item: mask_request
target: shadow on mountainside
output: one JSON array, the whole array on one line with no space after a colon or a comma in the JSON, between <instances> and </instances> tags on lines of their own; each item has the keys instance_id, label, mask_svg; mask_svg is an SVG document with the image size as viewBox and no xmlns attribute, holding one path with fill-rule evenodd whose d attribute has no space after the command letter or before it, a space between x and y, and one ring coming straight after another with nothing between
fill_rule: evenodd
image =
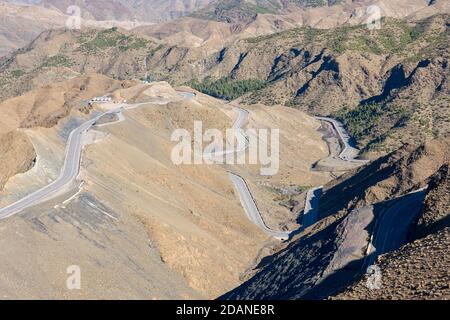
<instances>
[{"instance_id":1,"label":"shadow on mountainside","mask_svg":"<svg viewBox=\"0 0 450 320\"><path fill-rule=\"evenodd\" d=\"M381 202L368 207L355 210L321 230L311 235L307 235L295 240L285 249L269 257L264 258L257 267L260 271L240 286L219 298L224 299L288 300L293 299L322 300L341 292L364 276L368 267L374 263L380 254L396 250L408 242L411 238L412 225L416 220L416 214L410 216L405 228L400 228L400 233L390 231L393 225L397 224L397 220L409 215L409 209L400 211L389 209L401 207L404 201L408 201L412 196L408 195L397 199ZM367 251L369 247L369 239L372 239L374 251L367 255ZM423 201L423 197L418 197L418 201ZM383 243L390 244L384 247ZM389 218L394 214L393 219Z\"/></svg>"}]
</instances>

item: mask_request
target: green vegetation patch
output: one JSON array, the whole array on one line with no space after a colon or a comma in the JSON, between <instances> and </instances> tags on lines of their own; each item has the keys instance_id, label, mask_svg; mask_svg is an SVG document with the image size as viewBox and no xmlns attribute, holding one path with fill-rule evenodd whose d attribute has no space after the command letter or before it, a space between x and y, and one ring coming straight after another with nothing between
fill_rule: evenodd
<instances>
[{"instance_id":1,"label":"green vegetation patch","mask_svg":"<svg viewBox=\"0 0 450 320\"><path fill-rule=\"evenodd\" d=\"M150 43L150 41L133 35L125 35L120 32L115 27L109 29L100 31L92 38L85 38L87 37L80 38L82 45L81 47L83 51L94 52L105 49L116 47L123 52L130 50L135 50L147 47Z\"/></svg>"},{"instance_id":2,"label":"green vegetation patch","mask_svg":"<svg viewBox=\"0 0 450 320\"><path fill-rule=\"evenodd\" d=\"M0 87L3 87L7 85L8 83L8 81L6 79L0 78Z\"/></svg>"},{"instance_id":3,"label":"green vegetation patch","mask_svg":"<svg viewBox=\"0 0 450 320\"><path fill-rule=\"evenodd\" d=\"M383 109L381 105L376 103L369 104L363 105L353 110L349 111L347 107L345 107L338 112L335 117L344 123L349 132L354 138L358 140L368 135L371 128L378 123L383 113Z\"/></svg>"},{"instance_id":4,"label":"green vegetation patch","mask_svg":"<svg viewBox=\"0 0 450 320\"><path fill-rule=\"evenodd\" d=\"M25 74L25 72L24 71L20 69L16 69L16 70L11 71L11 75L16 78L18 78Z\"/></svg>"},{"instance_id":5,"label":"green vegetation patch","mask_svg":"<svg viewBox=\"0 0 450 320\"><path fill-rule=\"evenodd\" d=\"M287 30L282 32L245 39L247 43L255 44L262 43L275 43L280 40L292 40L296 39L301 43L311 43L324 46L337 54L341 54L349 50L358 51L362 53L385 54L393 54L400 53L410 55L414 54L414 44L423 42L423 47L427 48L434 44L434 46L445 46L445 40L449 41L444 31L427 31L426 21L414 25L404 21L390 18L384 18L381 22L381 28L378 30L369 30L365 24L354 26L345 25L331 30L322 30L309 27L304 27Z\"/></svg>"},{"instance_id":6,"label":"green vegetation patch","mask_svg":"<svg viewBox=\"0 0 450 320\"><path fill-rule=\"evenodd\" d=\"M46 67L69 67L73 66L73 63L67 56L59 54L48 58L45 62L43 66Z\"/></svg>"},{"instance_id":7,"label":"green vegetation patch","mask_svg":"<svg viewBox=\"0 0 450 320\"><path fill-rule=\"evenodd\" d=\"M148 57L151 58L160 50L164 47L161 43L160 45L159 45L156 47L151 49L147 54Z\"/></svg>"},{"instance_id":8,"label":"green vegetation patch","mask_svg":"<svg viewBox=\"0 0 450 320\"><path fill-rule=\"evenodd\" d=\"M276 1L266 0L257 0L253 3L239 0L221 0L223 1L217 2L201 11L191 14L191 16L202 19L217 21L223 21L228 22L240 20L241 22L252 20L258 14L277 14L281 8L280 4Z\"/></svg>"},{"instance_id":9,"label":"green vegetation patch","mask_svg":"<svg viewBox=\"0 0 450 320\"><path fill-rule=\"evenodd\" d=\"M268 84L264 81L256 79L236 80L229 77L223 78L216 80L209 77L200 82L197 80L192 80L187 84L196 90L209 95L222 99L233 100L247 93L259 90L265 87Z\"/></svg>"}]
</instances>

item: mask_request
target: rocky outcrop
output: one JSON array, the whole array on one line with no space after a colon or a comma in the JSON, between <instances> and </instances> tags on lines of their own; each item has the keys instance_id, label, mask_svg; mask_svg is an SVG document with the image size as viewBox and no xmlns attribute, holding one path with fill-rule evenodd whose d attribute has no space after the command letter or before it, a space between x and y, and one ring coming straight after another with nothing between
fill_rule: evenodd
<instances>
[{"instance_id":1,"label":"rocky outcrop","mask_svg":"<svg viewBox=\"0 0 450 320\"><path fill-rule=\"evenodd\" d=\"M444 228L445 227L450 227L450 189L449 168L449 164L447 163L440 168L440 169L430 180L428 194L425 203L425 205L420 216L417 226L415 237L420 238Z\"/></svg>"},{"instance_id":2,"label":"rocky outcrop","mask_svg":"<svg viewBox=\"0 0 450 320\"><path fill-rule=\"evenodd\" d=\"M447 139L437 139L418 147L408 145L397 151L379 159L360 169L355 172L348 173L342 176L325 186L323 195L320 204L320 211L322 218L340 211L344 212L401 196L407 193L426 186L428 182L429 177L433 176L440 167L448 163L450 152L450 145Z\"/></svg>"},{"instance_id":3,"label":"rocky outcrop","mask_svg":"<svg viewBox=\"0 0 450 320\"><path fill-rule=\"evenodd\" d=\"M418 148L408 146L397 152L382 158L355 172L348 174L325 186L319 205L320 221L295 237L277 253L262 260L254 272L255 275L239 287L223 296L224 299L325 299L331 297L342 299L435 298L448 296L449 262L447 248L450 236L448 227L430 235L426 238L410 243L408 239L414 232L413 225L405 227L401 243L389 249L379 248L380 252L390 252L380 258L379 253L369 253L370 239L378 246L379 225L385 222L384 218L386 214L399 214L388 209L392 206L402 206L406 195L425 186L431 181L425 206L421 217L433 217L434 221L441 221L441 213L446 212L448 204L444 195L441 203L438 194L444 193L448 187L438 186L439 182L445 185L450 149L449 141L441 139L433 141ZM378 257L376 264L381 270L383 289L375 291L369 289L365 275L366 268ZM385 235L383 239L389 242L390 235ZM419 221L419 226L425 225Z\"/></svg>"},{"instance_id":4,"label":"rocky outcrop","mask_svg":"<svg viewBox=\"0 0 450 320\"><path fill-rule=\"evenodd\" d=\"M446 228L436 233L416 241L405 246L399 250L389 254L382 256L376 264L379 269L380 283L380 287L375 288L370 286L372 274L367 275L353 285L334 297L334 299L381 300L403 299L406 300L434 300L438 299L447 300L450 298L450 288L449 284L450 274L450 256L448 253L448 248L450 244L450 228Z\"/></svg>"},{"instance_id":5,"label":"rocky outcrop","mask_svg":"<svg viewBox=\"0 0 450 320\"><path fill-rule=\"evenodd\" d=\"M419 216L418 222L413 237L414 241L394 252L381 256L375 264L378 269L378 274L381 286L375 289L367 284L372 280L373 274L368 274L335 296L336 299L411 299L450 299L449 281L450 277L450 257L447 250L450 244L449 197L449 165L447 161L430 179L424 206Z\"/></svg>"},{"instance_id":6,"label":"rocky outcrop","mask_svg":"<svg viewBox=\"0 0 450 320\"><path fill-rule=\"evenodd\" d=\"M19 131L12 131L0 136L0 161L1 165L0 170L0 192L9 178L19 173L25 172L32 168L36 160L36 154L33 145L25 134Z\"/></svg>"}]
</instances>

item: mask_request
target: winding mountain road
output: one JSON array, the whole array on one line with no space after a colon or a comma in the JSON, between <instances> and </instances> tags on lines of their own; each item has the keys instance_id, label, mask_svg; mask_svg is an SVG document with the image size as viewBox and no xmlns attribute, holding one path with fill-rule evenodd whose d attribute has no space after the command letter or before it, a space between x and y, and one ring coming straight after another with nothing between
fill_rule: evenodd
<instances>
[{"instance_id":1,"label":"winding mountain road","mask_svg":"<svg viewBox=\"0 0 450 320\"><path fill-rule=\"evenodd\" d=\"M83 137L87 132L101 117L111 114L119 114L119 118L123 117L122 110L137 108L147 103L137 103L132 105L124 104L120 104L115 108L99 115L85 122L71 132L68 139L67 143L65 159L61 172L58 178L49 184L31 193L17 201L5 207L0 209L0 219L4 219L12 216L26 209L41 203L69 191L73 184L76 180L80 170L83 142ZM267 227L245 180L240 176L230 172L229 175L232 182L239 195L240 201L249 219L272 237L282 240L288 239L291 232L277 231L271 229ZM240 149L223 151L206 156L211 158L222 157L227 154L245 151L249 147L248 138L243 134L241 130L248 120L249 112L241 107L233 106L238 115L232 127L235 130L239 140L245 140L245 145ZM304 226L312 225L317 219L318 214L317 209L321 188L316 188L308 191L304 213ZM195 98L195 93L185 92L178 92L179 96L186 101ZM167 104L168 101L153 102L151 104ZM350 151L346 151L347 157Z\"/></svg>"},{"instance_id":2,"label":"winding mountain road","mask_svg":"<svg viewBox=\"0 0 450 320\"><path fill-rule=\"evenodd\" d=\"M229 172L229 176L239 196L242 207L250 220L267 234L282 241L288 240L293 232L291 231L278 231L270 229L265 223L261 213L252 195L248 185L244 178L234 173ZM322 190L322 186L309 191L306 198L305 207L303 218L303 229L315 223L318 217L318 203ZM236 135L241 135L242 139L246 139L245 151L249 147L247 138L243 134L241 130L248 120L249 112L241 107L234 107L234 110L238 113L238 117L231 128L237 130ZM232 153L236 152L237 153L244 150L231 150ZM218 156L224 156L220 152ZM225 152L229 153L230 151Z\"/></svg>"},{"instance_id":3,"label":"winding mountain road","mask_svg":"<svg viewBox=\"0 0 450 320\"><path fill-rule=\"evenodd\" d=\"M131 109L146 103L132 105L120 104L115 108L99 115L85 122L71 132L68 139L66 149L65 159L62 170L58 178L49 184L31 193L17 201L5 207L0 209L0 219L4 219L12 216L26 209L51 199L65 192L69 191L73 183L76 179L80 170L82 150L83 145L82 143L84 135L100 118L108 114L121 113L123 109ZM184 99L191 99L195 97L195 94L187 92L180 92L179 95Z\"/></svg>"},{"instance_id":4,"label":"winding mountain road","mask_svg":"<svg viewBox=\"0 0 450 320\"><path fill-rule=\"evenodd\" d=\"M255 224L269 235L273 237L282 241L289 239L291 232L275 231L267 227L267 226L262 218L261 214L251 193L246 182L243 178L236 174L230 172L229 175L230 179L233 183L237 191L242 205L249 219Z\"/></svg>"},{"instance_id":5,"label":"winding mountain road","mask_svg":"<svg viewBox=\"0 0 450 320\"><path fill-rule=\"evenodd\" d=\"M356 159L360 151L351 145L351 137L345 129L343 124L337 120L332 118L324 117L315 117L316 119L330 123L340 140L343 147L341 153L339 154L339 158L344 161L350 162L361 163L366 163L369 161L364 160L360 160Z\"/></svg>"}]
</instances>

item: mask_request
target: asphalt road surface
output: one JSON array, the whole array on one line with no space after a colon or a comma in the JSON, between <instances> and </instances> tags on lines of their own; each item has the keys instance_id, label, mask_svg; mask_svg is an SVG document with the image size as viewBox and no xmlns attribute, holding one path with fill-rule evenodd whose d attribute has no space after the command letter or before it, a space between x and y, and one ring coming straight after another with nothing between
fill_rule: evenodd
<instances>
[{"instance_id":1,"label":"asphalt road surface","mask_svg":"<svg viewBox=\"0 0 450 320\"><path fill-rule=\"evenodd\" d=\"M283 241L289 239L291 232L275 231L267 227L267 226L263 220L260 212L252 196L247 184L243 178L233 173L229 173L230 180L232 181L239 195L240 200L245 212L250 220L269 235L273 237Z\"/></svg>"},{"instance_id":2,"label":"asphalt road surface","mask_svg":"<svg viewBox=\"0 0 450 320\"><path fill-rule=\"evenodd\" d=\"M248 139L241 130L243 126L247 123L249 115L248 111L239 107L233 107L234 111L237 111L238 117L232 125L232 129L235 130L235 134L238 140L238 149L229 149L228 147L224 150L216 151L208 154L204 154L203 157L209 160L217 161L219 163L225 163L225 159L224 157L230 154L241 153L248 149L249 145Z\"/></svg>"},{"instance_id":3,"label":"asphalt road surface","mask_svg":"<svg viewBox=\"0 0 450 320\"><path fill-rule=\"evenodd\" d=\"M291 231L276 231L269 228L265 223L246 182L241 176L230 172L229 175L232 182L239 196L242 205L249 219L261 229L269 235L275 238L283 241L288 239L292 233ZM302 224L304 228L308 227L316 222L318 218L318 204L322 191L322 187L312 189L308 193L306 199L303 219ZM238 118L234 123L232 128L236 130L240 130L248 120L249 112L246 110L238 107L234 107L234 110L238 112ZM246 150L248 147L248 140L245 148ZM235 150L232 152L240 152L239 150Z\"/></svg>"},{"instance_id":4,"label":"asphalt road surface","mask_svg":"<svg viewBox=\"0 0 450 320\"><path fill-rule=\"evenodd\" d=\"M35 191L15 202L1 209L0 210L0 219L8 218L28 208L48 200L57 196L64 192L69 191L73 183L76 179L80 169L82 149L82 143L84 134L95 124L98 119L105 115L115 113L120 113L124 109L133 108L144 104L128 105L120 104L115 108L85 122L77 128L73 130L70 134L67 142L65 160L60 175L56 180L45 186ZM184 99L190 100L194 98L195 94L187 92L180 92L179 95Z\"/></svg>"},{"instance_id":5,"label":"asphalt road surface","mask_svg":"<svg viewBox=\"0 0 450 320\"><path fill-rule=\"evenodd\" d=\"M408 242L409 233L414 222L423 206L426 194L426 190L419 190L419 191L406 195L395 200L387 207L382 209L382 211L373 234L373 238L371 244L373 254L370 258L369 265L373 263L378 255L395 250Z\"/></svg>"},{"instance_id":6,"label":"asphalt road surface","mask_svg":"<svg viewBox=\"0 0 450 320\"><path fill-rule=\"evenodd\" d=\"M347 131L345 130L344 125L340 122L334 119L325 117L316 117L316 119L330 123L338 136L343 146L341 153L338 155L341 160L353 162L368 162L364 160L360 160L354 159L359 155L359 150L351 145L351 138Z\"/></svg>"}]
</instances>

